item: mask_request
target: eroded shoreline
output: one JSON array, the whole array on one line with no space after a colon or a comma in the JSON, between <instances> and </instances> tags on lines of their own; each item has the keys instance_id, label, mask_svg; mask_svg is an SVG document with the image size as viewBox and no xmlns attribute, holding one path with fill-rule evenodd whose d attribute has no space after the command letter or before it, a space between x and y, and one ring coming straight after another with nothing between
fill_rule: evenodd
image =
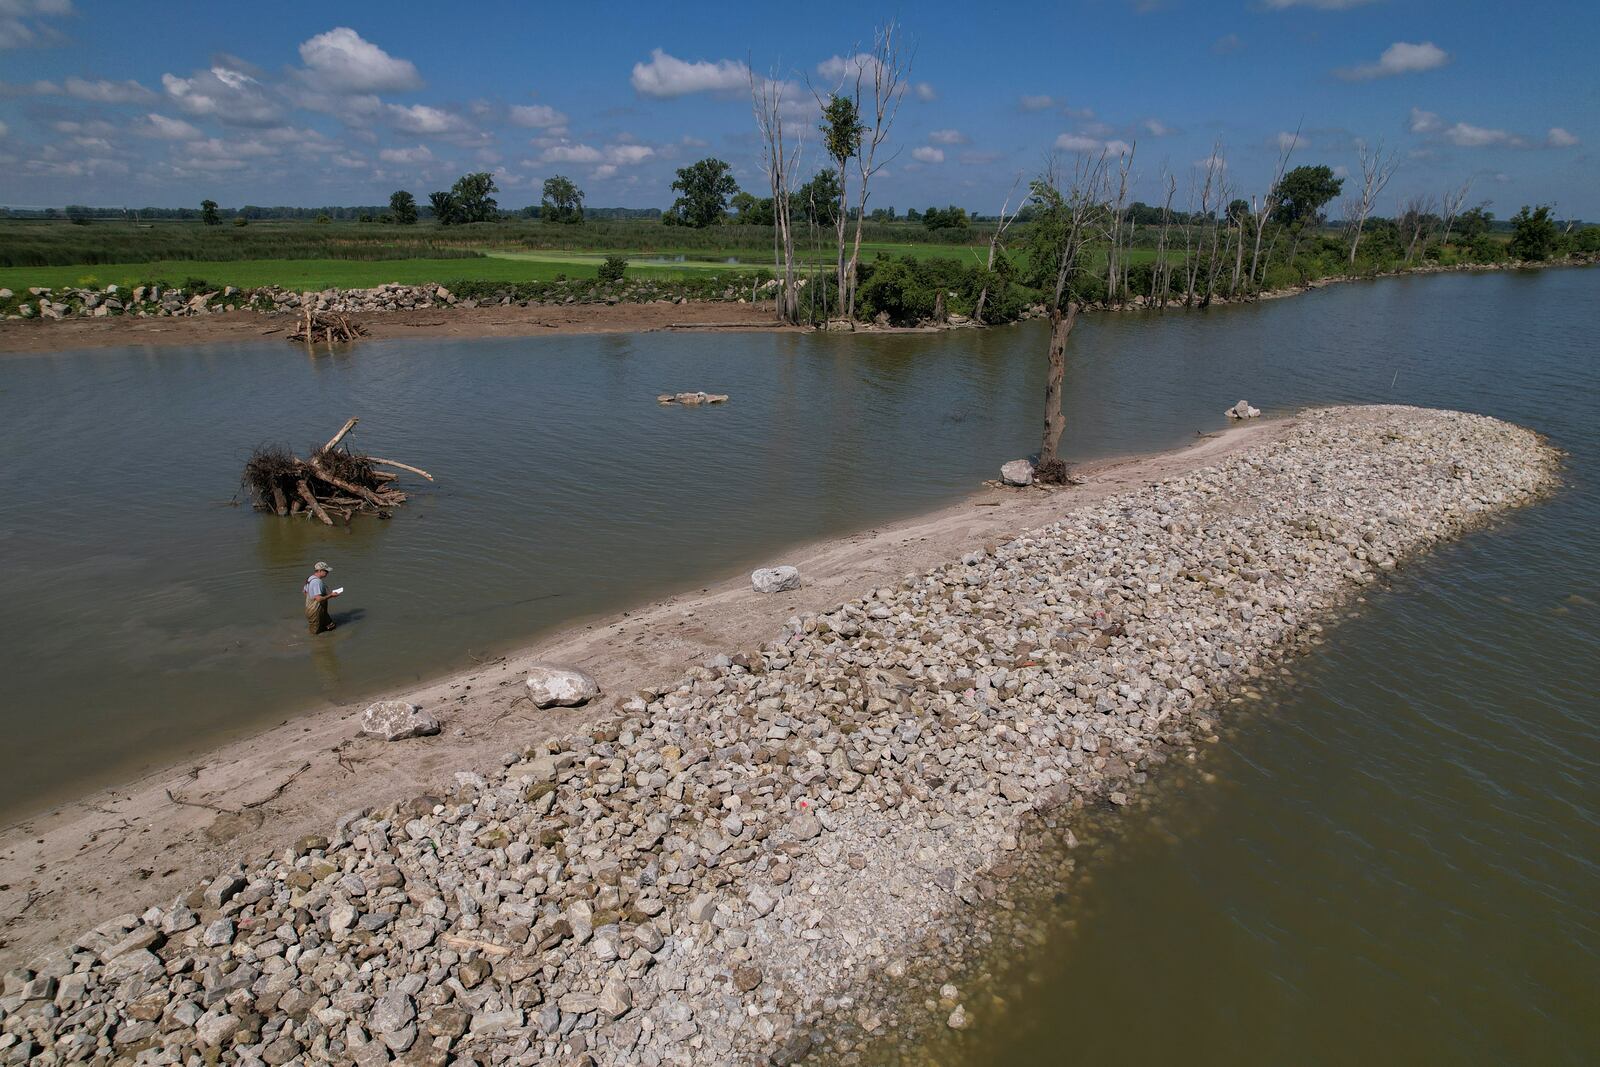
<instances>
[{"instance_id":1,"label":"eroded shoreline","mask_svg":"<svg viewBox=\"0 0 1600 1067\"><path fill-rule=\"evenodd\" d=\"M1413 553L1540 493L1554 483L1556 455L1534 435L1488 418L1407 408L1322 410L1194 448L1099 495L1046 497L1045 527L1001 543L966 540L966 556L790 624L777 642L693 669L676 688L649 691L610 728L534 746L504 772L458 775L456 795L365 814L265 864L258 862L154 911L110 924L34 980L57 1001L70 978L73 996L51 1028L81 1035L84 1013L117 975L117 1005L148 1004L154 1018L93 1036L123 1047L216 1040L230 1053L385 1061L391 1052L477 1054L495 1062L561 1062L574 1055L643 1063L797 1057L821 1034L860 975L892 966L945 914L971 906L984 872L1005 861L1022 818L1106 795L1192 744L1213 702L1281 657L1342 600Z\"/></svg>"}]
</instances>

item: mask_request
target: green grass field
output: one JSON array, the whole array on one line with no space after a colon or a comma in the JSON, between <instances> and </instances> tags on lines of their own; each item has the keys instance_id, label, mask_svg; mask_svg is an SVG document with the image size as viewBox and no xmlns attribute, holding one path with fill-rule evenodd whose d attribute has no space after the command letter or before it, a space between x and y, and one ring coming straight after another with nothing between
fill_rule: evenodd
<instances>
[{"instance_id":1,"label":"green grass field","mask_svg":"<svg viewBox=\"0 0 1600 1067\"><path fill-rule=\"evenodd\" d=\"M202 279L212 287L231 285L244 289L277 285L294 291L333 288L369 288L388 283L412 284L435 283L449 285L462 281L517 282L554 280L559 274L571 278L594 277L603 256L534 253L469 259L338 260L332 259L288 260L273 259L212 261L174 260L136 263L0 268L0 286L22 292L31 287L102 287L111 283L125 288L157 281L180 286L190 279ZM707 275L711 269L694 266L630 266L630 276L661 278ZM722 271L735 274L739 268L722 267Z\"/></svg>"},{"instance_id":2,"label":"green grass field","mask_svg":"<svg viewBox=\"0 0 1600 1067\"><path fill-rule=\"evenodd\" d=\"M275 285L294 290L319 290L329 288L368 288L387 283L448 285L462 281L509 282L550 281L558 277L593 278L609 251L582 252L485 249L483 258L425 258L374 260L318 259L163 260L145 262L0 268L0 286L21 292L30 287L102 287L112 283L124 288L157 281L180 286L190 279L201 279L213 286L231 285L244 289ZM770 253L759 249L727 249L709 253L703 250L621 251L629 257L629 277L668 279L770 270ZM862 245L864 259L882 254L934 256L980 263L985 250L959 246L874 243ZM831 250L803 252L802 260L821 265L833 263Z\"/></svg>"}]
</instances>

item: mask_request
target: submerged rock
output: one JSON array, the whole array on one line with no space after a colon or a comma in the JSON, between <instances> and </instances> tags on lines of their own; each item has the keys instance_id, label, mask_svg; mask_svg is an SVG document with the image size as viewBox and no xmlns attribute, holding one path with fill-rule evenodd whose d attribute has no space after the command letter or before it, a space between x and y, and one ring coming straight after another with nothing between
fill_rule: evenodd
<instances>
[{"instance_id":1,"label":"submerged rock","mask_svg":"<svg viewBox=\"0 0 1600 1067\"><path fill-rule=\"evenodd\" d=\"M440 725L436 719L406 701L391 700L377 702L367 707L363 713L361 731L365 735L382 737L387 741L395 741L417 737L434 735L440 733Z\"/></svg>"},{"instance_id":2,"label":"submerged rock","mask_svg":"<svg viewBox=\"0 0 1600 1067\"><path fill-rule=\"evenodd\" d=\"M529 668L526 683L531 698L537 707L542 708L557 706L579 706L599 695L600 687L594 678L582 671L571 668L537 665Z\"/></svg>"}]
</instances>

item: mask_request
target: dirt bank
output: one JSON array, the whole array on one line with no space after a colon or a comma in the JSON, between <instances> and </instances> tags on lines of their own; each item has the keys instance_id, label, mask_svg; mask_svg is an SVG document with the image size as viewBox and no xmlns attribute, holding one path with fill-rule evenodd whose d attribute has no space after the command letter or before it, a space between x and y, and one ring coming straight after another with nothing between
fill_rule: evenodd
<instances>
[{"instance_id":1,"label":"dirt bank","mask_svg":"<svg viewBox=\"0 0 1600 1067\"><path fill-rule=\"evenodd\" d=\"M372 338L421 337L507 337L675 330L790 330L774 321L771 305L728 302L692 302L683 304L583 304L523 307L518 305L413 309L359 316ZM193 345L278 339L288 347L285 337L294 324L291 315L268 315L242 310L215 314L179 317L139 317L70 318L59 322L40 319L0 322L0 353L37 353L108 347Z\"/></svg>"},{"instance_id":2,"label":"dirt bank","mask_svg":"<svg viewBox=\"0 0 1600 1067\"><path fill-rule=\"evenodd\" d=\"M433 713L445 726L440 736L394 744L354 738L364 702L288 720L277 728L218 750L199 763L173 767L25 820L0 832L0 960L8 967L110 916L186 890L196 872L267 854L359 807L381 805L437 787L455 771L497 765L501 754L579 729L643 686L667 684L707 656L767 641L796 613L822 610L990 541L1000 541L1106 496L1209 464L1249 443L1280 439L1294 426L1293 419L1242 424L1177 451L1096 463L1078 471L1084 484L1059 491L986 489L934 513L802 547L774 561L798 565L807 582L797 591L767 597L753 593L746 575L568 629L515 655L397 694ZM535 659L578 665L599 679L606 695L595 708L537 712L523 699L517 665Z\"/></svg>"}]
</instances>

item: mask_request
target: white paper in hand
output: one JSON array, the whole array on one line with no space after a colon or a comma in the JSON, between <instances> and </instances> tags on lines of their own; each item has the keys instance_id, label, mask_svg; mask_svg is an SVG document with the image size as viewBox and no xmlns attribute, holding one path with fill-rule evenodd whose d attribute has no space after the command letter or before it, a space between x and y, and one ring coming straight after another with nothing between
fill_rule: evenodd
<instances>
[{"instance_id":1,"label":"white paper in hand","mask_svg":"<svg viewBox=\"0 0 1600 1067\"><path fill-rule=\"evenodd\" d=\"M339 587L332 591L334 595L341 595L344 591L344 587Z\"/></svg>"}]
</instances>

